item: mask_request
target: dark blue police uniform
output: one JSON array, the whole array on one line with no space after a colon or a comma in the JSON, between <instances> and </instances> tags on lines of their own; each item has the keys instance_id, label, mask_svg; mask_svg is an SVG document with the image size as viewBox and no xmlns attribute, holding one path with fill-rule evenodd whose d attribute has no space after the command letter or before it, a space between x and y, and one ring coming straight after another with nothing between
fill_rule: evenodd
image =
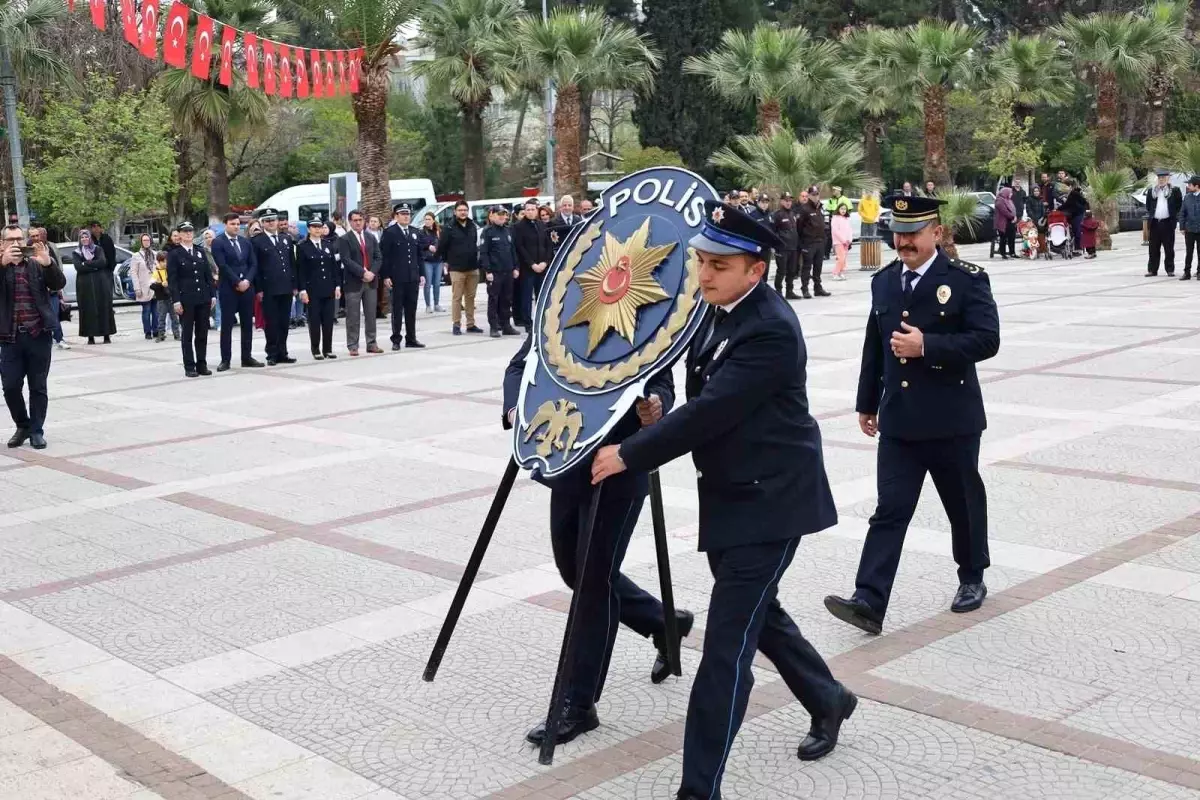
<instances>
[{"instance_id":1,"label":"dark blue police uniform","mask_svg":"<svg viewBox=\"0 0 1200 800\"><path fill-rule=\"evenodd\" d=\"M315 242L308 237L296 246L296 267L299 290L306 293L308 299L307 318L309 329L311 353L315 359L336 358L332 345L332 333L337 311L337 293L343 284L342 268L335 256L335 250L325 238Z\"/></svg>"},{"instance_id":2,"label":"dark blue police uniform","mask_svg":"<svg viewBox=\"0 0 1200 800\"><path fill-rule=\"evenodd\" d=\"M759 282L729 309L714 309L692 344L686 360L688 402L655 425L636 432L619 447L627 470L648 471L691 451L696 468L700 506L699 549L706 552L715 582L709 606L703 655L692 689L686 725L680 798L717 799L731 744L743 719L753 681L751 663L757 650L770 659L812 718L812 729L797 754L808 761L832 751L842 721L853 711L857 698L840 684L776 599L778 584L794 556L801 536L835 526L837 515L823 463L821 436L806 397L806 348L798 320L787 302ZM689 243L699 251L722 255L745 253L769 258L769 249L781 243L774 233L730 206L708 202L703 232Z\"/></svg>"},{"instance_id":3,"label":"dark blue police uniform","mask_svg":"<svg viewBox=\"0 0 1200 800\"><path fill-rule=\"evenodd\" d=\"M586 525L593 490L589 460L559 478L538 480L551 488L550 529L554 561L565 583L578 593L575 660L570 669L571 681L564 694L567 708L562 729L572 730L568 738L559 737L560 743L597 726L594 707L602 692L619 622L644 637L652 637L661 653L665 650L663 605L619 570L650 486L647 472L631 470L604 481L584 575L577 577L584 558L581 535ZM505 371L503 426L509 430L508 412L517 406L521 380L533 338L528 335ZM649 379L646 394L659 396L665 416L675 402L674 382L669 368ZM617 444L642 427L633 408L617 424L605 442ZM694 619L690 613L677 611L680 636L686 636ZM662 654L652 679L659 683L667 675ZM545 729L540 727L529 735L538 744Z\"/></svg>"},{"instance_id":4,"label":"dark blue police uniform","mask_svg":"<svg viewBox=\"0 0 1200 800\"><path fill-rule=\"evenodd\" d=\"M259 272L255 290L262 294L262 304L268 364L295 362L288 354L287 345L292 301L298 290L298 283L294 265L294 254L290 238L285 234L270 235L264 231L252 239ZM259 219L264 222L274 219L275 212L265 208L260 214Z\"/></svg>"},{"instance_id":5,"label":"dark blue police uniform","mask_svg":"<svg viewBox=\"0 0 1200 800\"><path fill-rule=\"evenodd\" d=\"M825 605L836 616L871 633L879 633L886 612L906 532L917 505L926 474L931 476L949 519L960 590L951 609L964 612L978 607L986 593L982 575L988 564L986 493L978 468L981 433L987 425L975 364L996 355L1000 341L998 314L987 274L978 266L949 259L939 248L930 262L917 270L909 270L900 259L876 272L872 281L872 305L866 329L856 406L859 414L878 415L878 504L870 524L859 565L854 596L848 600L830 596ZM893 332L902 331L902 322L923 332L924 354L920 357L899 357L889 346ZM902 198L909 213L893 212L903 226L921 228L930 220L905 223L906 216L924 216L927 205L936 213L938 201L928 198Z\"/></svg>"},{"instance_id":6,"label":"dark blue police uniform","mask_svg":"<svg viewBox=\"0 0 1200 800\"><path fill-rule=\"evenodd\" d=\"M172 249L167 258L168 288L173 302L182 306L181 322L182 328L181 346L184 369L189 378L201 374L209 374L206 361L207 342L211 304L213 298L212 273L203 249L198 245L193 245L190 250L182 246Z\"/></svg>"},{"instance_id":7,"label":"dark blue police uniform","mask_svg":"<svg viewBox=\"0 0 1200 800\"><path fill-rule=\"evenodd\" d=\"M421 348L425 346L416 339L416 317L423 263L421 243L418 229L397 223L385 228L380 241L382 256L381 276L392 281L391 335L392 349L399 350L401 346L401 319L404 325L404 343L411 348ZM408 211L411 215L411 208L406 202L395 206L392 212Z\"/></svg>"},{"instance_id":8,"label":"dark blue police uniform","mask_svg":"<svg viewBox=\"0 0 1200 800\"><path fill-rule=\"evenodd\" d=\"M518 331L511 326L512 310L515 279L514 274L518 269L518 259L511 228L504 224L491 223L482 232L479 248L480 265L488 275L488 317L491 336L518 335ZM497 213L501 208L493 206L491 214Z\"/></svg>"}]
</instances>

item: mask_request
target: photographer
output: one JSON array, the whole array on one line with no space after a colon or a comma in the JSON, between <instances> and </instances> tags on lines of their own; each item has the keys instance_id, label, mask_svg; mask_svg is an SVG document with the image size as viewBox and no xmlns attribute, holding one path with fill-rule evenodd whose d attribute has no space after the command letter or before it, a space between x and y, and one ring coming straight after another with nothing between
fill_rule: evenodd
<instances>
[{"instance_id":1,"label":"photographer","mask_svg":"<svg viewBox=\"0 0 1200 800\"><path fill-rule=\"evenodd\" d=\"M7 443L10 448L18 447L28 439L35 449L46 448L43 427L48 407L47 378L51 360L52 333L58 318L51 309L50 294L63 289L66 283L62 270L51 257L47 243L39 241L30 246L22 246L24 235L19 226L6 226L3 231L0 256L0 274L3 278L0 299L0 380L5 400L17 429ZM29 384L30 402L27 411L22 390L27 379Z\"/></svg>"}]
</instances>

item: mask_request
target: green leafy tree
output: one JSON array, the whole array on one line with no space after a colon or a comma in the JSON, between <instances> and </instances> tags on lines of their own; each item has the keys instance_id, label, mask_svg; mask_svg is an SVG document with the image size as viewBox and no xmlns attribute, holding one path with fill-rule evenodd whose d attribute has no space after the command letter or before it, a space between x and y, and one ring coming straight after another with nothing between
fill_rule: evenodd
<instances>
[{"instance_id":1,"label":"green leafy tree","mask_svg":"<svg viewBox=\"0 0 1200 800\"><path fill-rule=\"evenodd\" d=\"M1119 222L1119 213L1118 202L1121 197L1128 195L1135 189L1137 182L1133 171L1124 167L1111 170L1101 170L1089 164L1085 174L1085 195L1091 204L1099 224L1097 231L1097 249L1110 250L1112 246L1111 231L1117 229Z\"/></svg>"},{"instance_id":2,"label":"green leafy tree","mask_svg":"<svg viewBox=\"0 0 1200 800\"><path fill-rule=\"evenodd\" d=\"M23 118L31 143L37 148L40 163L27 169L32 202L47 222L65 227L78 226L88 219L115 220L118 226L127 215L159 209L164 197L176 189L175 163L170 112L155 91L116 93L112 79L95 74L89 77L83 94L65 93L60 97L47 97L41 118Z\"/></svg>"},{"instance_id":3,"label":"green leafy tree","mask_svg":"<svg viewBox=\"0 0 1200 800\"><path fill-rule=\"evenodd\" d=\"M831 185L839 185L847 192L877 189L880 185L879 180L862 169L863 148L855 142L839 142L827 133L816 134L799 142L791 131L781 128L768 135L737 136L732 145L716 152L710 160L713 165L732 172L746 185L777 188L797 194L811 185L821 185L825 191Z\"/></svg>"},{"instance_id":4,"label":"green leafy tree","mask_svg":"<svg viewBox=\"0 0 1200 800\"><path fill-rule=\"evenodd\" d=\"M973 235L981 223L982 215L986 213L976 196L963 189L955 189L936 195L946 203L939 210L940 222L943 229L939 245L951 259L958 259L956 236L962 234Z\"/></svg>"},{"instance_id":5,"label":"green leafy tree","mask_svg":"<svg viewBox=\"0 0 1200 800\"><path fill-rule=\"evenodd\" d=\"M657 147L643 147L631 146L622 149L618 155L622 158L618 167L625 175L645 169L662 166L685 166L678 153Z\"/></svg>"},{"instance_id":6,"label":"green leafy tree","mask_svg":"<svg viewBox=\"0 0 1200 800\"><path fill-rule=\"evenodd\" d=\"M1158 31L1157 38L1158 44L1152 53L1153 62L1147 75L1145 96L1147 108L1146 133L1149 137L1162 136L1166 129L1166 107L1177 81L1182 74L1200 68L1200 50L1188 40L1188 21L1190 4L1184 0L1157 0L1148 6L1145 15Z\"/></svg>"},{"instance_id":7,"label":"green leafy tree","mask_svg":"<svg viewBox=\"0 0 1200 800\"><path fill-rule=\"evenodd\" d=\"M991 113L987 124L975 130L973 139L985 145L988 151L995 153L987 163L987 169L990 174L1003 177L1023 175L1029 171L1035 169L1043 163L1043 143L1032 138L1030 131L1032 124L1031 118L1015 119L1011 105L991 106Z\"/></svg>"},{"instance_id":8,"label":"green leafy tree","mask_svg":"<svg viewBox=\"0 0 1200 800\"><path fill-rule=\"evenodd\" d=\"M1149 168L1166 168L1178 172L1184 172L1190 175L1200 174L1200 135L1185 136L1180 134L1170 134L1150 139L1145 143L1144 160L1143 165Z\"/></svg>"},{"instance_id":9,"label":"green leafy tree","mask_svg":"<svg viewBox=\"0 0 1200 800\"><path fill-rule=\"evenodd\" d=\"M1003 67L1008 74L993 83L987 75L984 80L989 86L988 96L992 101L1011 105L1014 119L1020 124L1040 107L1061 107L1073 101L1077 88L1077 83L1071 69L1071 61L1066 51L1054 40L1042 35L1026 36L1013 32L993 50L987 68Z\"/></svg>"}]
</instances>

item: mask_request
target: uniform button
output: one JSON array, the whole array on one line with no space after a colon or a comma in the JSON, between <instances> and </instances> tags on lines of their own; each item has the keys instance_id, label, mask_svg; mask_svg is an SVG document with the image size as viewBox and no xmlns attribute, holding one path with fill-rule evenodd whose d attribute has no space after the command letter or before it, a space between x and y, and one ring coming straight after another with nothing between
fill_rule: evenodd
<instances>
[{"instance_id":1,"label":"uniform button","mask_svg":"<svg viewBox=\"0 0 1200 800\"><path fill-rule=\"evenodd\" d=\"M909 317L909 313L906 309L905 311L902 311L902 316L903 318L907 318Z\"/></svg>"},{"instance_id":2,"label":"uniform button","mask_svg":"<svg viewBox=\"0 0 1200 800\"><path fill-rule=\"evenodd\" d=\"M899 360L899 364L903 365L907 363L907 359L903 357L902 356Z\"/></svg>"},{"instance_id":3,"label":"uniform button","mask_svg":"<svg viewBox=\"0 0 1200 800\"><path fill-rule=\"evenodd\" d=\"M965 380L960 380L960 385L965 385Z\"/></svg>"},{"instance_id":4,"label":"uniform button","mask_svg":"<svg viewBox=\"0 0 1200 800\"><path fill-rule=\"evenodd\" d=\"M907 381L902 381L900 385L901 385L901 388L908 388L909 385Z\"/></svg>"},{"instance_id":5,"label":"uniform button","mask_svg":"<svg viewBox=\"0 0 1200 800\"><path fill-rule=\"evenodd\" d=\"M702 479L703 475L701 471L697 469L696 474L697 479Z\"/></svg>"},{"instance_id":6,"label":"uniform button","mask_svg":"<svg viewBox=\"0 0 1200 800\"><path fill-rule=\"evenodd\" d=\"M945 312L940 312L939 316L943 317L945 316Z\"/></svg>"}]
</instances>

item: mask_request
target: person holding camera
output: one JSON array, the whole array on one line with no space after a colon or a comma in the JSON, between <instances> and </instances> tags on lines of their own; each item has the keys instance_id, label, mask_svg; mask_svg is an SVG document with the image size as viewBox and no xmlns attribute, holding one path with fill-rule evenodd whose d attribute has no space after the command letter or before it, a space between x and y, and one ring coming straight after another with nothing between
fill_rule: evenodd
<instances>
[{"instance_id":1,"label":"person holding camera","mask_svg":"<svg viewBox=\"0 0 1200 800\"><path fill-rule=\"evenodd\" d=\"M191 223L183 222L176 228L180 235L180 246L169 253L167 261L168 280L167 287L182 325L182 353L185 375L190 378L212 374L207 366L206 357L210 313L216 301L213 292L212 273L204 250L193 243L194 229Z\"/></svg>"},{"instance_id":2,"label":"person holding camera","mask_svg":"<svg viewBox=\"0 0 1200 800\"><path fill-rule=\"evenodd\" d=\"M53 333L58 318L51 308L50 295L66 286L64 273L50 254L47 243L38 240L32 246L23 246L24 234L19 226L11 225L3 229L0 257L0 382L16 430L7 443L10 448L18 447L28 440L35 449L46 448L43 427L48 407L47 379L51 360ZM29 385L29 405L26 409L23 392L25 382Z\"/></svg>"}]
</instances>

